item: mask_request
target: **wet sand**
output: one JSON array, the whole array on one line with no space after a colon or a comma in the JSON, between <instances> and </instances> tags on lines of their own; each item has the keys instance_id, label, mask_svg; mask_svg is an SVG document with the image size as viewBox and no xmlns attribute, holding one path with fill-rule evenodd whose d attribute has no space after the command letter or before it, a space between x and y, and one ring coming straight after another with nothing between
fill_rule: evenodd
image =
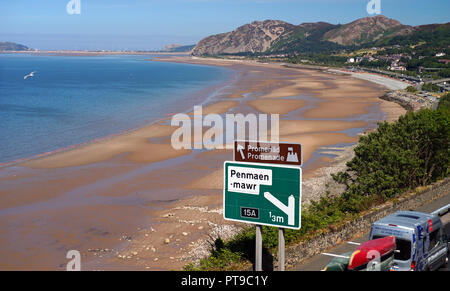
<instances>
[{"instance_id":1,"label":"wet sand","mask_svg":"<svg viewBox=\"0 0 450 291\"><path fill-rule=\"evenodd\" d=\"M223 161L233 159L231 150L174 150L170 144L170 136L176 128L170 126L170 118L162 118L159 122L127 133L8 167L0 168L0 269L52 270L64 269L68 261L65 257L68 250L79 250L82 255L82 270L166 270L177 269L206 252L203 246L212 234L227 237L238 231L241 225L224 221L222 217L222 197ZM382 86L345 76L331 75L315 71L286 68L276 64L262 64L251 62L172 57L158 60L208 65L223 66L235 71L235 77L222 86L203 108L203 114L252 113L280 113L280 141L301 142L304 148L304 177L313 177L318 168L331 164L333 160L318 153L321 148L337 145L349 145L358 141L358 134L373 129L378 120L394 120L405 111L397 104L378 99L386 92ZM304 192L305 200L316 199Z\"/></svg>"}]
</instances>

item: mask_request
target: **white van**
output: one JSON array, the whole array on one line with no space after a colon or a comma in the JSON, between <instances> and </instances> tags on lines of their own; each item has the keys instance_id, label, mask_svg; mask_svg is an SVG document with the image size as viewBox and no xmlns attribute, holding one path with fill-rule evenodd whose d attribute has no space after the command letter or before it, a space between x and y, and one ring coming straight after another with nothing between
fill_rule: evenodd
<instances>
[{"instance_id":1,"label":"white van","mask_svg":"<svg viewBox=\"0 0 450 291\"><path fill-rule=\"evenodd\" d=\"M415 270L419 271L426 270L436 270L447 264L449 253L449 245L447 236L444 232L442 223L439 217L435 215L411 211L400 211L379 220L372 224L370 235L370 240L392 235L396 237L396 250L394 256L394 265L393 270Z\"/></svg>"}]
</instances>

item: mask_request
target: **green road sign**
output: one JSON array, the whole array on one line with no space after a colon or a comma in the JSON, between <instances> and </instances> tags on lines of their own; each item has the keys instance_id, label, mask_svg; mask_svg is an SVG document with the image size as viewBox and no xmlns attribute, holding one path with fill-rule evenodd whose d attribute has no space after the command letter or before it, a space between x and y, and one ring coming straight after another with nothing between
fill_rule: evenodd
<instances>
[{"instance_id":1,"label":"green road sign","mask_svg":"<svg viewBox=\"0 0 450 291\"><path fill-rule=\"evenodd\" d=\"M238 162L224 162L224 193L223 197L224 209L224 218L228 220L286 228L300 229L301 223L301 168L292 166Z\"/></svg>"}]
</instances>

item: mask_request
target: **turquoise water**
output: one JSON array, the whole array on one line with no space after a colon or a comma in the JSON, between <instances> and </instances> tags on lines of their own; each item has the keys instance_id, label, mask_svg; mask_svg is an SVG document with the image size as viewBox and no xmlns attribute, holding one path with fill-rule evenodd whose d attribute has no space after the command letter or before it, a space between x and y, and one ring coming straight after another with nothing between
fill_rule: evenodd
<instances>
[{"instance_id":1,"label":"turquoise water","mask_svg":"<svg viewBox=\"0 0 450 291\"><path fill-rule=\"evenodd\" d=\"M183 112L202 102L205 96L200 96L199 91L218 86L231 75L230 71L221 68L195 65L144 61L150 56L91 56L87 57L63 56L44 56L0 54L0 164L5 163L85 142L146 124L173 113ZM33 77L23 78L31 72L35 72Z\"/></svg>"}]
</instances>

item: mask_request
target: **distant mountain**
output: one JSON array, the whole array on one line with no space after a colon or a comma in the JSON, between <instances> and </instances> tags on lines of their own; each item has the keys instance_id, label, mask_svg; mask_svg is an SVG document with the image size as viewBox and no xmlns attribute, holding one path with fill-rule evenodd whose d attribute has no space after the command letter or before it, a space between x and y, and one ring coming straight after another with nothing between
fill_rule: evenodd
<instances>
[{"instance_id":1,"label":"distant mountain","mask_svg":"<svg viewBox=\"0 0 450 291\"><path fill-rule=\"evenodd\" d=\"M166 45L162 50L163 51L169 51L175 48L183 46L179 44L168 44L170 45Z\"/></svg>"},{"instance_id":2,"label":"distant mountain","mask_svg":"<svg viewBox=\"0 0 450 291\"><path fill-rule=\"evenodd\" d=\"M391 45L397 42L410 42L420 39L424 41L432 35L434 42L443 40L444 45L449 37L449 24L440 24L424 25L415 27L401 24L399 21L380 15L358 19L348 24L335 25L324 22L308 23L303 23L299 25L294 25L278 20L268 20L261 22L257 21L242 26L233 31L210 36L203 39L196 45L192 52L193 55L209 55L232 54L261 53L269 54L280 53L308 53L337 51L344 48L375 45Z\"/></svg>"},{"instance_id":3,"label":"distant mountain","mask_svg":"<svg viewBox=\"0 0 450 291\"><path fill-rule=\"evenodd\" d=\"M31 49L27 47L27 46L11 42L0 42L0 51L26 51Z\"/></svg>"},{"instance_id":4,"label":"distant mountain","mask_svg":"<svg viewBox=\"0 0 450 291\"><path fill-rule=\"evenodd\" d=\"M166 46L161 50L164 52L189 52L196 46L194 45L183 45L175 44L171 44Z\"/></svg>"},{"instance_id":5,"label":"distant mountain","mask_svg":"<svg viewBox=\"0 0 450 291\"><path fill-rule=\"evenodd\" d=\"M396 20L388 18L379 14L378 16L362 18L347 24L338 27L325 33L322 39L342 45L358 45L377 42L379 40L392 37L406 35L410 34L414 32L414 27L403 25Z\"/></svg>"},{"instance_id":6,"label":"distant mountain","mask_svg":"<svg viewBox=\"0 0 450 291\"><path fill-rule=\"evenodd\" d=\"M274 41L284 34L291 33L296 27L296 26L283 21L275 20L267 20L262 22L256 21L242 26L231 32L213 35L201 40L194 48L192 54L195 55L205 55L232 54L246 52L263 52L269 49Z\"/></svg>"}]
</instances>

